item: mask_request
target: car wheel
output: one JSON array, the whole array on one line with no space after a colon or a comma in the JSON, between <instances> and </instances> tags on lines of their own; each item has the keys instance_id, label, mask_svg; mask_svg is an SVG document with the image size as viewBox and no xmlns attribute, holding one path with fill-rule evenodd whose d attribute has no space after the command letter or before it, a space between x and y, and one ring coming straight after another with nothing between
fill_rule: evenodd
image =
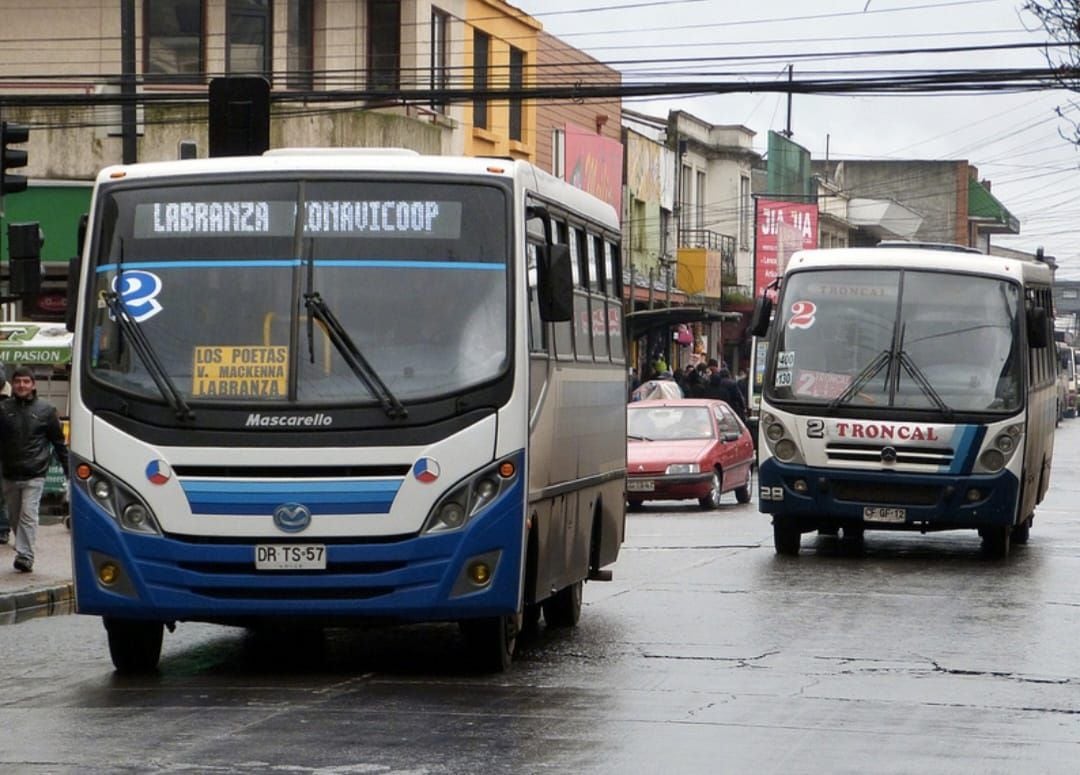
<instances>
[{"instance_id":1,"label":"car wheel","mask_svg":"<svg viewBox=\"0 0 1080 775\"><path fill-rule=\"evenodd\" d=\"M719 508L722 492L722 484L719 471L713 469L710 490L706 496L699 498L699 503L702 509L715 509Z\"/></svg>"},{"instance_id":2,"label":"car wheel","mask_svg":"<svg viewBox=\"0 0 1080 775\"><path fill-rule=\"evenodd\" d=\"M736 499L739 504L745 504L750 502L751 498L751 472L748 468L745 486L744 485L735 489L734 492Z\"/></svg>"}]
</instances>

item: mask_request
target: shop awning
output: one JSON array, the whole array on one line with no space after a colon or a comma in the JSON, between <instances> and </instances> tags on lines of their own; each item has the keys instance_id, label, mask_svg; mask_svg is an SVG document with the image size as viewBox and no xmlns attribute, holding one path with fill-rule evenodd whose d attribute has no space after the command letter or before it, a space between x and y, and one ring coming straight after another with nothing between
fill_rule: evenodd
<instances>
[{"instance_id":1,"label":"shop awning","mask_svg":"<svg viewBox=\"0 0 1080 775\"><path fill-rule=\"evenodd\" d=\"M742 313L712 310L701 307L680 306L638 311L627 314L626 321L631 339L636 339L655 329L697 322L721 322L742 319Z\"/></svg>"},{"instance_id":2,"label":"shop awning","mask_svg":"<svg viewBox=\"0 0 1080 775\"><path fill-rule=\"evenodd\" d=\"M969 178L968 201L968 216L970 220L977 221L979 230L984 233L1009 234L1020 234L1020 224L1018 218L1010 213L1000 201L992 194L988 188L974 178Z\"/></svg>"}]
</instances>

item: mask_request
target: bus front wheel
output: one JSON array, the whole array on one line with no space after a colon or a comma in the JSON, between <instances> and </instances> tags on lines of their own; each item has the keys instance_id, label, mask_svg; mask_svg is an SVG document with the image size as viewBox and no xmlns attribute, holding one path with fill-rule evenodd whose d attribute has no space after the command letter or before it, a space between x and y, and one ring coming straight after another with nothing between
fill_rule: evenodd
<instances>
[{"instance_id":1,"label":"bus front wheel","mask_svg":"<svg viewBox=\"0 0 1080 775\"><path fill-rule=\"evenodd\" d=\"M523 619L523 614L519 613L515 615L507 615L464 620L460 621L460 627L476 667L482 671L495 673L506 671L511 665Z\"/></svg>"},{"instance_id":2,"label":"bus front wheel","mask_svg":"<svg viewBox=\"0 0 1080 775\"><path fill-rule=\"evenodd\" d=\"M982 538L982 549L987 556L998 559L1004 559L1009 555L1011 540L1012 526L994 526L992 527L982 528L979 532Z\"/></svg>"},{"instance_id":3,"label":"bus front wheel","mask_svg":"<svg viewBox=\"0 0 1080 775\"><path fill-rule=\"evenodd\" d=\"M784 556L798 556L801 543L801 533L797 521L790 517L776 515L773 519L774 547L776 554Z\"/></svg>"},{"instance_id":4,"label":"bus front wheel","mask_svg":"<svg viewBox=\"0 0 1080 775\"><path fill-rule=\"evenodd\" d=\"M162 646L164 625L160 622L108 618L104 618L104 625L107 632L110 655L116 671L122 674L143 674L152 672L157 668Z\"/></svg>"}]
</instances>

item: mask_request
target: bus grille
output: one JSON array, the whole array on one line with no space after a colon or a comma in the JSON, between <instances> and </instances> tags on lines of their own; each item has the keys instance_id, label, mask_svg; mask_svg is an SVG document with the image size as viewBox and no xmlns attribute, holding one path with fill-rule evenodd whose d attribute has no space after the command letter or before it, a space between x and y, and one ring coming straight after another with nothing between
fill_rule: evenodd
<instances>
[{"instance_id":1,"label":"bus grille","mask_svg":"<svg viewBox=\"0 0 1080 775\"><path fill-rule=\"evenodd\" d=\"M828 462L845 463L855 462L864 463L883 463L882 451L886 446L890 446L896 453L895 465L921 465L937 467L950 467L954 458L954 449L947 448L877 445L830 444L825 448Z\"/></svg>"},{"instance_id":2,"label":"bus grille","mask_svg":"<svg viewBox=\"0 0 1080 775\"><path fill-rule=\"evenodd\" d=\"M942 496L942 488L938 486L905 484L882 482L868 482L844 480L835 480L830 482L830 489L836 501L848 501L863 504L926 506L937 504Z\"/></svg>"}]
</instances>

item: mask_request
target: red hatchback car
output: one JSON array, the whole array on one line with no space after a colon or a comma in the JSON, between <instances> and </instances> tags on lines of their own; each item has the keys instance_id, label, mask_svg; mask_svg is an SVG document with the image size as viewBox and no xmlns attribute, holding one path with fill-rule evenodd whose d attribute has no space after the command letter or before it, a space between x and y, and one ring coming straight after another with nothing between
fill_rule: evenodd
<instances>
[{"instance_id":1,"label":"red hatchback car","mask_svg":"<svg viewBox=\"0 0 1080 775\"><path fill-rule=\"evenodd\" d=\"M747 428L724 401L711 399L641 400L628 405L627 426L628 441L627 460L627 499L631 508L638 508L645 500L697 499L704 510L718 508L722 493L734 491L738 503L750 502L751 472L755 454L751 436Z\"/></svg>"}]
</instances>

